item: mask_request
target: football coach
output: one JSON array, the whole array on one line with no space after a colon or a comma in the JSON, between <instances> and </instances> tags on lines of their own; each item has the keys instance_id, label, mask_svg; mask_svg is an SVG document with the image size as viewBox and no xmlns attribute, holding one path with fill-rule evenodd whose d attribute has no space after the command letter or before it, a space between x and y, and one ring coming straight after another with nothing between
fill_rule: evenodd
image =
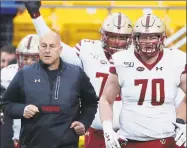
<instances>
[{"instance_id":1,"label":"football coach","mask_svg":"<svg viewBox=\"0 0 187 148\"><path fill-rule=\"evenodd\" d=\"M78 148L79 135L84 134L91 124L95 116L97 108L98 98L90 81L82 69L77 66L74 66L63 61L60 57L61 50L63 50L60 43L60 36L56 33L50 32L41 38L40 37L39 54L39 61L29 66L20 69L13 79L9 86L2 97L2 105L1 105L4 115L16 119L21 119L20 148Z\"/></svg>"}]
</instances>

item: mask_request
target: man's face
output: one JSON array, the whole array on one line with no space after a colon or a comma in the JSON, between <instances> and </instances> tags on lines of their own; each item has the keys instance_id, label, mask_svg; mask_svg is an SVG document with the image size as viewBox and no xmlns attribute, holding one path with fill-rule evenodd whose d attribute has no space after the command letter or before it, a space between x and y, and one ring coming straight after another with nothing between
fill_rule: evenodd
<instances>
[{"instance_id":1,"label":"man's face","mask_svg":"<svg viewBox=\"0 0 187 148\"><path fill-rule=\"evenodd\" d=\"M30 65L37 61L38 60L38 56L36 55L23 55L23 65Z\"/></svg>"},{"instance_id":2,"label":"man's face","mask_svg":"<svg viewBox=\"0 0 187 148\"><path fill-rule=\"evenodd\" d=\"M149 54L150 53L155 52L157 45L159 41L159 37L153 34L154 35L140 35L139 40L140 45L142 50L142 52Z\"/></svg>"},{"instance_id":3,"label":"man's face","mask_svg":"<svg viewBox=\"0 0 187 148\"><path fill-rule=\"evenodd\" d=\"M10 54L6 52L1 52L1 69L9 65L7 64L14 59L15 59L15 54Z\"/></svg>"},{"instance_id":4,"label":"man's face","mask_svg":"<svg viewBox=\"0 0 187 148\"><path fill-rule=\"evenodd\" d=\"M44 37L40 40L39 53L40 58L45 64L50 65L54 64L58 59L61 51L62 50L62 46L61 48L60 44L56 38Z\"/></svg>"}]
</instances>

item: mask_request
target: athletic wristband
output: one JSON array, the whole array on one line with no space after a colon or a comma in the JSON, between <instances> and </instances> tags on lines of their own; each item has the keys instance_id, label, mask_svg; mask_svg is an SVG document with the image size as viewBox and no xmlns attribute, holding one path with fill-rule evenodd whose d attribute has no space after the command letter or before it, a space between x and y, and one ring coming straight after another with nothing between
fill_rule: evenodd
<instances>
[{"instance_id":1,"label":"athletic wristband","mask_svg":"<svg viewBox=\"0 0 187 148\"><path fill-rule=\"evenodd\" d=\"M40 12L39 11L31 14L30 15L33 20L34 19L38 18L40 16Z\"/></svg>"},{"instance_id":2,"label":"athletic wristband","mask_svg":"<svg viewBox=\"0 0 187 148\"><path fill-rule=\"evenodd\" d=\"M183 119L179 118L177 118L176 121L176 123L185 124L185 121Z\"/></svg>"}]
</instances>

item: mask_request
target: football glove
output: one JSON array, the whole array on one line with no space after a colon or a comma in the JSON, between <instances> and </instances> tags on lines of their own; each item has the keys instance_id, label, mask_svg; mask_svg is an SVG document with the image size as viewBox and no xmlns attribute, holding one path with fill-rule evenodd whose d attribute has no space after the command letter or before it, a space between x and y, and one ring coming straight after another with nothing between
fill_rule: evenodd
<instances>
[{"instance_id":1,"label":"football glove","mask_svg":"<svg viewBox=\"0 0 187 148\"><path fill-rule=\"evenodd\" d=\"M181 123L177 122L175 123L177 124L173 123L175 125L176 129L175 128L176 136L175 137L176 145L180 147L180 146L184 145L186 148L186 125L184 121L183 122L179 122ZM178 121L181 120L180 118Z\"/></svg>"},{"instance_id":2,"label":"football glove","mask_svg":"<svg viewBox=\"0 0 187 148\"><path fill-rule=\"evenodd\" d=\"M39 12L39 10L41 6L41 1L23 1L23 3L24 3L26 8L28 12L31 16L33 19L33 15Z\"/></svg>"},{"instance_id":3,"label":"football glove","mask_svg":"<svg viewBox=\"0 0 187 148\"><path fill-rule=\"evenodd\" d=\"M103 121L103 129L105 142L106 148L121 148L118 140L119 138L116 132L115 133L112 127L112 122L110 121Z\"/></svg>"}]
</instances>

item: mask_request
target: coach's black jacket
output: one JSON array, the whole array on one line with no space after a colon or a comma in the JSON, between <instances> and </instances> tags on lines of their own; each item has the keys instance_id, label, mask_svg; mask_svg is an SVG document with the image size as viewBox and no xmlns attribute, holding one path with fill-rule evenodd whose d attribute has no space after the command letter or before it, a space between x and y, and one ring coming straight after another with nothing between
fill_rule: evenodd
<instances>
[{"instance_id":1,"label":"coach's black jacket","mask_svg":"<svg viewBox=\"0 0 187 148\"><path fill-rule=\"evenodd\" d=\"M61 61L60 70L56 77L52 88L50 85L50 82L46 71L43 64L40 61L36 63L22 69L18 72L12 81L4 94L2 98L2 109L5 115L9 116L14 119L18 119L21 118L22 122L22 126L20 136L20 140L21 148L78 148L78 136L74 131L74 129L70 129L70 126L73 121L79 121L83 123L87 129L91 124L96 112L98 99L94 90L94 89L85 73L78 67ZM36 114L33 118L27 119L23 117L24 108L30 104L36 105L41 112Z\"/></svg>"}]
</instances>

